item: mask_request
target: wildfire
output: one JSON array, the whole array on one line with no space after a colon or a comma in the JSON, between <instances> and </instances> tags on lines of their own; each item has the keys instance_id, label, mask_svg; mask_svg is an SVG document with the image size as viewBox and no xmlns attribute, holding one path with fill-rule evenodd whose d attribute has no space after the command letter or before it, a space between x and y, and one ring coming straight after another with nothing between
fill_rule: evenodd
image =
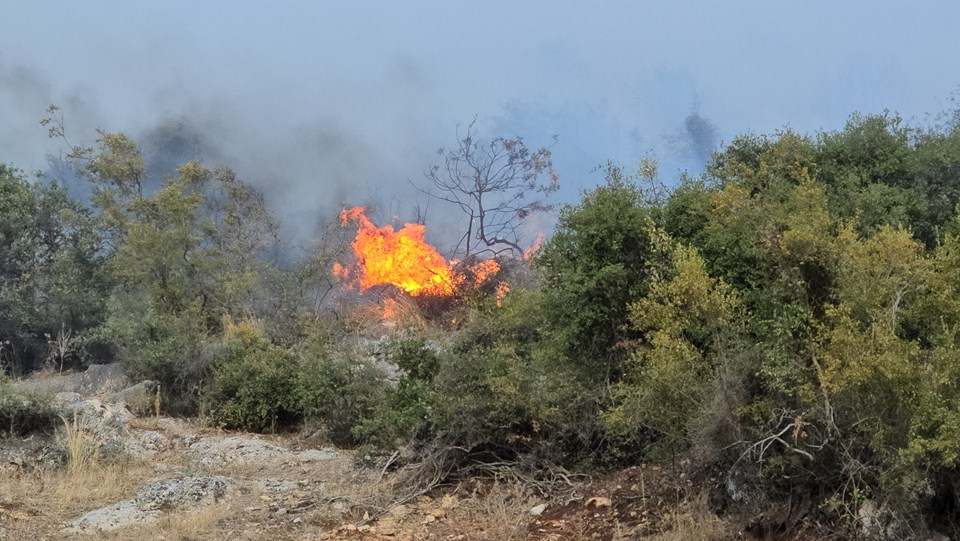
<instances>
[{"instance_id":1,"label":"wildfire","mask_svg":"<svg viewBox=\"0 0 960 541\"><path fill-rule=\"evenodd\" d=\"M533 244L526 249L523 254L523 259L528 260L536 254L540 249L545 242L545 238L542 232L538 234Z\"/></svg>"},{"instance_id":2,"label":"wildfire","mask_svg":"<svg viewBox=\"0 0 960 541\"><path fill-rule=\"evenodd\" d=\"M399 231L388 225L378 227L365 215L363 207L355 207L341 211L340 218L344 227L353 221L358 227L357 235L352 244L353 251L357 259L356 266L350 269L336 262L333 269L334 274L343 281L356 284L362 292L376 285L391 284L415 296L427 294L450 296L468 280L463 274L456 272L457 261L448 261L430 244L425 241L425 226L420 224L405 224ZM501 269L496 261L486 260L470 266L467 270L474 285L479 286ZM498 292L507 290L499 287Z\"/></svg>"}]
</instances>

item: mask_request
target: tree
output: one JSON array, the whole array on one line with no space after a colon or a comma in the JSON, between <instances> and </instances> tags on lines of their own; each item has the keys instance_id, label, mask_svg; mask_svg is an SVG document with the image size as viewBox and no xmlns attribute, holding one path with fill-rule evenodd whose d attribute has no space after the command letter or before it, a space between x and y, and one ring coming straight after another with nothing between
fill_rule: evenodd
<instances>
[{"instance_id":1,"label":"tree","mask_svg":"<svg viewBox=\"0 0 960 541\"><path fill-rule=\"evenodd\" d=\"M76 343L65 338L71 335L75 337L100 323L108 286L102 267L100 239L86 218L87 211L67 197L66 192L55 184L29 181L17 170L0 163L0 291L0 345L0 365L5 361L4 355L9 354L16 370L34 368L38 359L49 353L48 342L57 337L62 338L58 362L79 352L71 350Z\"/></svg>"},{"instance_id":2,"label":"tree","mask_svg":"<svg viewBox=\"0 0 960 541\"><path fill-rule=\"evenodd\" d=\"M551 153L547 148L529 149L520 137L509 138L495 137L488 144L478 140L474 121L467 126L466 132L461 139L458 129L458 144L454 149L439 149L443 164L431 166L425 175L437 192L422 190L430 197L455 205L467 217L467 229L454 248L454 254L465 258L484 253L496 255L508 253L518 256L524 251L520 244L520 227L532 215L553 208L542 198L558 189L558 176L552 168ZM549 178L545 181L540 180L543 175Z\"/></svg>"},{"instance_id":3,"label":"tree","mask_svg":"<svg viewBox=\"0 0 960 541\"><path fill-rule=\"evenodd\" d=\"M645 205L643 191L616 166L609 164L607 172L607 184L585 193L578 205L563 207L555 235L538 251L533 261L542 274L545 309L566 348L566 354L594 378L601 382L614 381L619 377L619 366L630 342L637 338L637 332L627 326L628 306L646 293L652 270L665 265L669 256L663 243L666 235L654 225L649 207Z\"/></svg>"}]
</instances>

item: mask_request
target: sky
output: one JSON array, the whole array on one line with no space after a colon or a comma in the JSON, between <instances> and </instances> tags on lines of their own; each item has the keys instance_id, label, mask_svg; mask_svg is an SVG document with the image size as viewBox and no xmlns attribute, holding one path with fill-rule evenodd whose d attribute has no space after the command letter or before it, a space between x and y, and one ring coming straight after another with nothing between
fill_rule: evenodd
<instances>
[{"instance_id":1,"label":"sky","mask_svg":"<svg viewBox=\"0 0 960 541\"><path fill-rule=\"evenodd\" d=\"M521 136L531 146L550 145L562 188L553 198L558 204L575 202L581 192L603 181L602 165L611 160L629 169L644 155L658 159L662 181L675 184L681 170L699 174L710 152L741 133L765 134L787 127L806 133L841 128L850 113L898 112L911 123L922 124L951 107L950 99L960 86L959 1L595 1L412 1L408 2L120 1L70 2L0 0L0 160L28 171L51 171L50 159L66 152L64 143L50 139L39 122L49 104L60 105L72 144L93 144L97 128L126 133L139 142L157 177L170 173L177 160L198 158L208 165L226 164L263 190L291 239L306 240L343 205L368 204L382 220L407 219L424 197L414 189L441 149L456 144L457 128L476 118L482 137ZM431 203L432 218L445 230L456 229L454 217Z\"/></svg>"}]
</instances>

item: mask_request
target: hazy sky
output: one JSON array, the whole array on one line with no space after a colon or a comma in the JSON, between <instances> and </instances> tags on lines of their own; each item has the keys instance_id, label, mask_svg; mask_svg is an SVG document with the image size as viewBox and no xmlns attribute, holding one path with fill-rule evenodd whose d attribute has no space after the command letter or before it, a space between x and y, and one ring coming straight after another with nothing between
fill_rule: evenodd
<instances>
[{"instance_id":1,"label":"hazy sky","mask_svg":"<svg viewBox=\"0 0 960 541\"><path fill-rule=\"evenodd\" d=\"M674 179L679 168L699 169L706 148L743 132L766 133L787 126L803 131L840 128L851 112L897 111L916 124L949 107L949 96L960 86L960 1L678 1L350 2L126 1L53 2L0 0L0 160L28 170L47 169L46 156L62 151L37 122L50 102L63 107L70 136L77 142L91 143L96 126L137 137L147 154L171 150L234 166L242 177L261 186L289 221L305 228L343 203L376 203L385 215L406 213L416 198L406 179L419 180L440 147L454 143L456 125L477 117L486 135L523 135L533 145L559 138L553 150L566 202L603 178L594 168L609 158L628 166L648 152L659 159L664 180ZM701 123L684 122L695 112Z\"/></svg>"}]
</instances>

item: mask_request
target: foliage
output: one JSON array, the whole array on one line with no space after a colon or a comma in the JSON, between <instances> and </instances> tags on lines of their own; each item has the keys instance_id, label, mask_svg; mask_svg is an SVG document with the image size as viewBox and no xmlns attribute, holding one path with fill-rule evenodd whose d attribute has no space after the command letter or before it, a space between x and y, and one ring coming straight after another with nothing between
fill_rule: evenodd
<instances>
[{"instance_id":1,"label":"foliage","mask_svg":"<svg viewBox=\"0 0 960 541\"><path fill-rule=\"evenodd\" d=\"M0 378L0 436L21 436L35 431L50 432L60 423L60 412L52 403L49 397L19 389L10 383Z\"/></svg>"},{"instance_id":2,"label":"foliage","mask_svg":"<svg viewBox=\"0 0 960 541\"><path fill-rule=\"evenodd\" d=\"M629 342L637 338L637 334L626 325L629 304L646 293L651 269L663 264L665 246L644 203L642 190L617 167L610 163L607 170L607 183L585 194L579 204L562 208L555 235L538 251L534 261L542 274L543 308L551 316L551 324L565 346L566 354L573 359L592 377L599 381L614 381L619 377L620 365Z\"/></svg>"},{"instance_id":3,"label":"foliage","mask_svg":"<svg viewBox=\"0 0 960 541\"><path fill-rule=\"evenodd\" d=\"M365 419L373 417L378 409L382 407L386 398L388 385L381 371L365 359L356 354L340 356L318 349L306 350L298 381L299 398L303 413L308 421L320 423L330 441L342 445L353 445L361 442L357 436L357 431Z\"/></svg>"},{"instance_id":4,"label":"foliage","mask_svg":"<svg viewBox=\"0 0 960 541\"><path fill-rule=\"evenodd\" d=\"M712 278L707 274L704 261L695 249L677 245L673 251L669 276L654 276L648 295L631 305L630 310L632 324L644 333L644 343L634 352L625 377L620 383L615 394L617 405L605 414L604 421L613 433L636 432L647 426L662 434L661 444L681 448L689 445L691 424L706 407L708 384L717 371L713 351L722 329L731 323L736 314L737 302L734 292L723 282Z\"/></svg>"},{"instance_id":5,"label":"foliage","mask_svg":"<svg viewBox=\"0 0 960 541\"><path fill-rule=\"evenodd\" d=\"M385 357L402 371L402 375L395 388L387 388L383 402L376 407L369 418L363 420L352 432L360 440L381 450L391 450L409 441L424 437L433 427L437 405L441 399L433 385L436 374L441 365L441 360L436 352L428 346L424 340L408 339L391 344Z\"/></svg>"},{"instance_id":6,"label":"foliage","mask_svg":"<svg viewBox=\"0 0 960 541\"><path fill-rule=\"evenodd\" d=\"M299 364L295 355L260 338L248 337L227 344L225 354L216 362L209 385L205 389L204 400L212 423L227 428L234 428L262 432L287 427L300 418L300 406L297 386L291 383L297 381Z\"/></svg>"},{"instance_id":7,"label":"foliage","mask_svg":"<svg viewBox=\"0 0 960 541\"><path fill-rule=\"evenodd\" d=\"M102 354L119 356L133 376L159 381L167 411L194 413L200 403L219 425L264 431L317 422L340 444L367 444L387 453L403 446L413 461L441 448L472 460L499 462L527 455L568 464L605 465L679 456L719 507L750 513L760 528L789 528L755 509L788 507L796 518L861 535L862 511L873 506L879 529L893 536L917 537L933 526L960 524L960 219L960 125L956 111L946 124L929 128L909 126L895 114L853 115L842 129L806 135L787 130L768 135L741 135L714 156L701 178L686 177L669 193L608 164L605 182L561 210L556 231L533 258L533 274L520 261L501 260L511 291L500 300L486 283L458 300L455 332L432 343L415 334L393 343L384 358L399 369L398 381L387 381L337 319L320 314L336 286L329 268L346 241L332 233L311 256L287 269L268 263L278 245L276 223L266 210L263 196L228 170L189 162L162 183L151 182L136 142L121 134L99 132L95 148L71 147L70 156L94 186L90 210L69 199L57 185L30 181L12 167L0 167L0 360L7 370L28 371L45 360L70 367ZM458 207L469 221L459 249L469 257L483 251L521 253L516 227L531 215L549 209L543 196L557 188L547 149L529 150L519 138L479 142L471 124L464 138L427 174L438 197ZM0 383L0 421L18 433L49 424L48 405ZM54 108L46 122L54 136L66 137ZM647 159L639 176L654 181L656 166Z\"/></svg>"},{"instance_id":8,"label":"foliage","mask_svg":"<svg viewBox=\"0 0 960 541\"><path fill-rule=\"evenodd\" d=\"M48 343L57 337L69 334L83 335L102 321L105 300L109 284L103 271L99 236L84 220L87 213L79 204L68 199L65 191L55 184L28 181L20 172L0 163L0 251L3 255L0 259L0 341L8 352L6 369L21 372L32 370L51 353ZM76 347L62 350L58 364L66 360L68 366L81 362L85 352Z\"/></svg>"},{"instance_id":9,"label":"foliage","mask_svg":"<svg viewBox=\"0 0 960 541\"><path fill-rule=\"evenodd\" d=\"M118 292L113 294L108 305L109 318L102 331L114 344L129 376L136 379L148 379L159 383L162 397L161 404L165 411L176 414L192 414L197 412L203 387L210 375L215 360L220 354L221 344L218 338L207 330L199 305L195 304L174 315L158 312L144 292Z\"/></svg>"}]
</instances>

